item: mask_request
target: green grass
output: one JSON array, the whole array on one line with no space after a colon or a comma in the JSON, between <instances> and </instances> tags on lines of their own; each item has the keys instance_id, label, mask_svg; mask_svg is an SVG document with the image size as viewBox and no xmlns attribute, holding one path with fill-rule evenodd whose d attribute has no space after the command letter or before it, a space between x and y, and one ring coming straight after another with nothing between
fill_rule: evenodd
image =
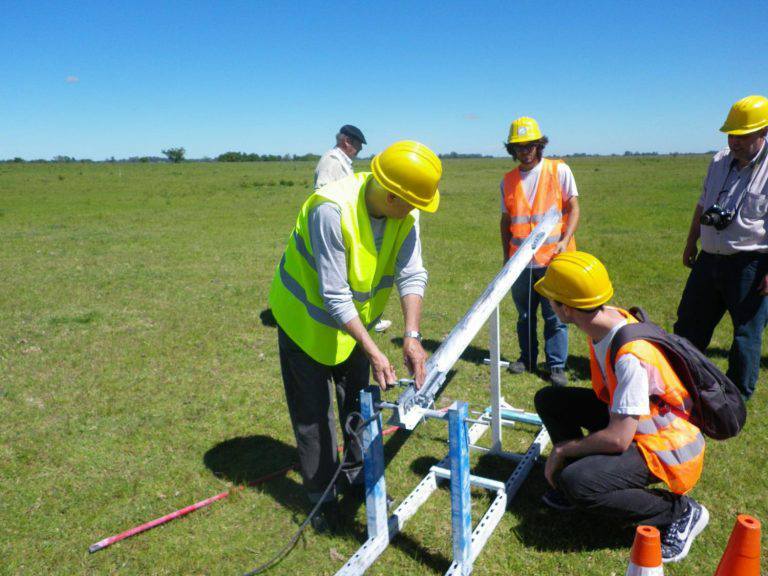
<instances>
[{"instance_id":1,"label":"green grass","mask_svg":"<svg viewBox=\"0 0 768 576\"><path fill-rule=\"evenodd\" d=\"M89 556L86 551L91 543L294 462L293 437L284 404L274 331L263 315L272 272L313 178L311 163L144 165L0 165L0 493L0 574L239 574L268 559L289 537L307 513L297 473L234 493L223 502ZM670 329L687 272L680 262L687 227L709 159L703 155L671 158L587 158L570 161L581 193L582 219L576 243L605 261L616 287L615 303L644 306L659 323ZM500 263L498 182L510 165L508 160L446 160L440 211L422 218L424 254L430 277L421 329L433 350L498 271ZM589 518L558 515L542 509L537 500L545 488L541 467L535 468L476 563L475 574L624 574L632 532ZM709 442L704 474L693 495L711 509L713 519L683 564L666 568L666 574L713 574L738 511L768 520L766 476L766 368L749 407L749 423L739 438L723 443ZM451 559L449 497L444 489L433 496L368 573L372 574L442 574ZM388 439L387 489L398 499L407 495L434 461L445 455L445 425L428 421L405 442L399 434ZM364 509L346 508L355 517L346 533L333 537L307 534L273 574L333 574L364 540ZM466 354L439 403L459 398L480 409L487 404L486 334L483 330ZM542 379L503 375L504 395L513 405L530 409ZM588 386L585 339L571 329L571 376ZM399 360L400 308L393 297L386 315L396 321L388 334L376 337L387 354ZM502 305L503 355L510 359L517 354L511 298ZM716 362L724 368L731 335L727 320L715 334L711 351ZM486 458L477 464L483 474L505 480L510 464ZM532 438L524 429L507 435L508 447L521 447ZM483 513L489 498L477 491L474 513Z\"/></svg>"}]
</instances>

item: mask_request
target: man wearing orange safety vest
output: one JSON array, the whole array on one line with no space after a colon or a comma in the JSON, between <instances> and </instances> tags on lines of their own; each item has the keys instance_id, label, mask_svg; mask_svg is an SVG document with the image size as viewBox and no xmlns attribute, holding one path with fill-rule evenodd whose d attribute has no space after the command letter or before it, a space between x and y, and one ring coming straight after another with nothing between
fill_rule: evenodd
<instances>
[{"instance_id":1,"label":"man wearing orange safety vest","mask_svg":"<svg viewBox=\"0 0 768 576\"><path fill-rule=\"evenodd\" d=\"M656 345L642 340L629 342L618 349L613 366L610 362L611 344L620 327L638 321L623 309L606 306L614 291L604 265L591 254L575 251L555 256L542 279L535 284L535 291L549 300L560 321L574 324L588 336L593 389L548 387L538 391L535 397L536 409L553 441L553 447L546 463L545 476L552 488L542 496L546 505L561 510L577 509L606 517L659 527L662 535L662 561L675 563L686 556L694 539L707 525L709 518L707 509L685 494L696 485L702 470L706 444L699 428L689 421L692 403L688 392ZM648 485L663 482L669 490L648 489Z\"/></svg>"},{"instance_id":2,"label":"man wearing orange safety vest","mask_svg":"<svg viewBox=\"0 0 768 576\"><path fill-rule=\"evenodd\" d=\"M575 249L574 235L579 219L578 191L571 169L562 161L543 158L543 151L548 141L533 118L521 117L511 123L506 150L520 165L505 175L501 183L501 212L500 231L505 264L547 212L553 210L560 214L560 223L551 231L550 236L512 287L512 295L518 313L517 332L520 349L520 358L509 365L509 371L518 374L536 369L538 350L536 311L540 304L544 321L545 355L552 385L567 386L565 370L568 352L568 327L560 322L546 300L538 297L532 290L532 285L543 276L547 266L554 255Z\"/></svg>"}]
</instances>

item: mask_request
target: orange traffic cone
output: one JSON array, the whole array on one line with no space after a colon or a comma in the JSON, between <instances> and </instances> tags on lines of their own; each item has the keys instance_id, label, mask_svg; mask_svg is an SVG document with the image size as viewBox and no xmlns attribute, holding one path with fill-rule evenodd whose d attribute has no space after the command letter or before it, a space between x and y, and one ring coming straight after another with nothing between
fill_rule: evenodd
<instances>
[{"instance_id":1,"label":"orange traffic cone","mask_svg":"<svg viewBox=\"0 0 768 576\"><path fill-rule=\"evenodd\" d=\"M661 551L660 533L658 529L651 526L642 525L637 527L630 557L630 562L625 576L663 576L663 571Z\"/></svg>"},{"instance_id":2,"label":"orange traffic cone","mask_svg":"<svg viewBox=\"0 0 768 576\"><path fill-rule=\"evenodd\" d=\"M760 552L761 524L759 520L746 514L739 514L733 529L724 554L715 573L715 576L760 576Z\"/></svg>"}]
</instances>

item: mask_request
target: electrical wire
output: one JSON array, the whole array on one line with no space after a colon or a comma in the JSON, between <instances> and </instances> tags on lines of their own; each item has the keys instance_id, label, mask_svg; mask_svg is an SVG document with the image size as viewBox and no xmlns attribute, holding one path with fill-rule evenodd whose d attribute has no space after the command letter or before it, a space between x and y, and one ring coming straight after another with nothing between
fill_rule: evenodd
<instances>
[{"instance_id":1,"label":"electrical wire","mask_svg":"<svg viewBox=\"0 0 768 576\"><path fill-rule=\"evenodd\" d=\"M531 317L532 283L533 269L529 267L527 268L528 276L528 293L527 302L528 326L527 324L528 332L528 363L527 369L532 372L534 372L535 368L532 364L532 353L533 341L534 335L532 329L534 319Z\"/></svg>"},{"instance_id":2,"label":"electrical wire","mask_svg":"<svg viewBox=\"0 0 768 576\"><path fill-rule=\"evenodd\" d=\"M346 461L349 447L345 446L340 462L332 478L318 501L292 537L272 558L242 576L255 576L264 572L279 563L293 549L301 535L325 501L326 497L334 485ZM376 411L369 419L364 420L359 412L351 412L346 419L344 428L360 449L362 454L363 448L359 435L362 431L364 427L379 416L380 411ZM358 424L353 430L351 427L351 422L354 417L358 417Z\"/></svg>"}]
</instances>

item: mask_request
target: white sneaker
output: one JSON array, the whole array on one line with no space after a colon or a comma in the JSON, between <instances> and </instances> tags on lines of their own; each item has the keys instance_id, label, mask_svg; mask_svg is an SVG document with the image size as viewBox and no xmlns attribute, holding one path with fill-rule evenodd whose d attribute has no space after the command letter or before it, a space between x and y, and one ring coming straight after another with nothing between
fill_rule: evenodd
<instances>
[{"instance_id":1,"label":"white sneaker","mask_svg":"<svg viewBox=\"0 0 768 576\"><path fill-rule=\"evenodd\" d=\"M381 319L374 327L374 331L378 333L384 332L392 325L392 321L391 320Z\"/></svg>"}]
</instances>

